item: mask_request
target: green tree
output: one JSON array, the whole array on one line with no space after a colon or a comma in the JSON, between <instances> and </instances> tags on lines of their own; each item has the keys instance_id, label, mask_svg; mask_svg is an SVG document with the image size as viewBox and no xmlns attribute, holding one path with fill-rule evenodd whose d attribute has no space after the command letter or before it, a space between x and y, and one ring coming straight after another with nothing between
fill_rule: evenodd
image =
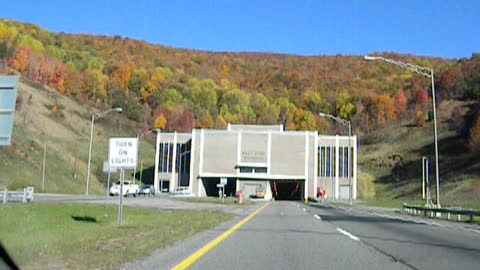
<instances>
[{"instance_id":1,"label":"green tree","mask_svg":"<svg viewBox=\"0 0 480 270\"><path fill-rule=\"evenodd\" d=\"M279 111L279 115L278 120L284 127L285 130L294 130L296 129L296 125L294 119L295 114L297 110L296 106L290 102L287 98L279 98L277 101L277 107Z\"/></svg>"},{"instance_id":2,"label":"green tree","mask_svg":"<svg viewBox=\"0 0 480 270\"><path fill-rule=\"evenodd\" d=\"M357 111L354 101L353 97L351 97L348 93L344 92L337 97L336 103L335 105L336 113L339 117L347 120L351 120L355 115Z\"/></svg>"},{"instance_id":3,"label":"green tree","mask_svg":"<svg viewBox=\"0 0 480 270\"><path fill-rule=\"evenodd\" d=\"M161 92L160 93L159 98L160 104L165 104L173 107L181 103L183 99L182 95L175 89L173 88L169 88Z\"/></svg>"}]
</instances>

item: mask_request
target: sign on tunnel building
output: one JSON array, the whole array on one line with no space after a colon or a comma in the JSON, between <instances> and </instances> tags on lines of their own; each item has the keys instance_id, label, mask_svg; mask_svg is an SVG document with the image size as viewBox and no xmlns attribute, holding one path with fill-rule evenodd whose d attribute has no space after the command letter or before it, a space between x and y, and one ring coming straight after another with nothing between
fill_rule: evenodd
<instances>
[{"instance_id":1,"label":"sign on tunnel building","mask_svg":"<svg viewBox=\"0 0 480 270\"><path fill-rule=\"evenodd\" d=\"M285 194L292 194L298 198L305 199L317 196L317 189L325 190L328 196L338 198L345 194L345 187L349 187L349 177L352 177L353 197L356 198L356 137L352 135L350 144L348 136L324 136L315 131L284 131L282 125L229 125L227 130L194 129L189 133L157 133L156 169L154 184L157 191L167 183L168 190L173 191L178 189L187 190L193 196L218 196L217 186L222 178L227 178L226 195L234 194L238 191L248 192L253 196L263 196L267 199ZM350 151L347 145L351 145Z\"/></svg>"}]
</instances>

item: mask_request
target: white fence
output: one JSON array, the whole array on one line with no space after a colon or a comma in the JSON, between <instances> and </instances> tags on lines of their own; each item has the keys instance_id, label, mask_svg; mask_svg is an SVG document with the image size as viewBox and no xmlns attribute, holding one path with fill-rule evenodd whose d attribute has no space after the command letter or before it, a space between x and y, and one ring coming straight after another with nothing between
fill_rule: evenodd
<instances>
[{"instance_id":1,"label":"white fence","mask_svg":"<svg viewBox=\"0 0 480 270\"><path fill-rule=\"evenodd\" d=\"M3 205L4 204L8 203L8 201L17 200L21 200L23 204L32 201L34 196L34 187L28 187L21 190L10 191L6 189L2 191L0 191L0 196L2 196Z\"/></svg>"}]
</instances>

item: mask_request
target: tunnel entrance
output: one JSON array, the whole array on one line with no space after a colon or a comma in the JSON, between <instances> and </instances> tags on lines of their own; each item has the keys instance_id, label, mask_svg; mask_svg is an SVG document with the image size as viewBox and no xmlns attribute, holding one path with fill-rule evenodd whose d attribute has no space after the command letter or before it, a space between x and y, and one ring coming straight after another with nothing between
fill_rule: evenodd
<instances>
[{"instance_id":1,"label":"tunnel entrance","mask_svg":"<svg viewBox=\"0 0 480 270\"><path fill-rule=\"evenodd\" d=\"M302 200L302 198L304 187L304 181L288 181L274 180L270 182L273 195L276 201L277 200Z\"/></svg>"}]
</instances>

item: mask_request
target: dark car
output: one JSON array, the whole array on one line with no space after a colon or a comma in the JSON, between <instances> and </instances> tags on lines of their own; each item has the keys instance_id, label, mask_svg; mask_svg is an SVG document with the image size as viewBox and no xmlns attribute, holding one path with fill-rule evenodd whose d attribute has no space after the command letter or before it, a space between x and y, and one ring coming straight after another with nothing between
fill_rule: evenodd
<instances>
[{"instance_id":1,"label":"dark car","mask_svg":"<svg viewBox=\"0 0 480 270\"><path fill-rule=\"evenodd\" d=\"M147 195L152 196L150 195L155 195L154 189L153 185L143 185L140 189L138 194L141 195Z\"/></svg>"}]
</instances>

